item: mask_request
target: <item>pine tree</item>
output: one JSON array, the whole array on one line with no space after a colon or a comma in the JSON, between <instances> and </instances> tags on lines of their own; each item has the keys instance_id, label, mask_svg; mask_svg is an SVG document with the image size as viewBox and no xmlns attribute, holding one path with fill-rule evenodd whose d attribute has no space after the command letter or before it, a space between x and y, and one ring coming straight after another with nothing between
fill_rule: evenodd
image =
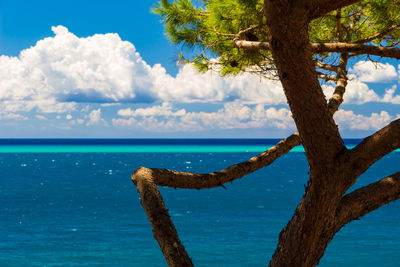
<instances>
[{"instance_id":1,"label":"pine tree","mask_svg":"<svg viewBox=\"0 0 400 267\"><path fill-rule=\"evenodd\" d=\"M180 240L159 192L157 186L200 189L220 186L266 166L299 144L303 144L310 169L310 177L303 197L296 209L292 218L280 234L277 248L270 262L270 266L316 266L333 236L346 224L400 197L400 171L355 191L347 193L358 177L379 159L400 147L400 119L395 120L363 141L351 150L346 148L332 117L342 102L348 79L347 71L349 59L359 59L378 60L382 58L400 59L399 39L400 35L400 0L368 0L364 1L350 0L204 0L200 1L180 0L173 1L162 0L155 5L153 12L161 16L168 36L173 43L191 48L199 53L192 57L179 56L182 63L192 63L201 71L213 70L225 75L237 75L243 72L252 72L268 79L280 79L298 131L266 151L244 162L229 167L223 170L206 174L188 173L159 169L141 167L132 174L132 180L136 185L155 236L167 261L170 266L193 266L192 262ZM336 87L332 97L326 102L320 83L335 82Z\"/></svg>"}]
</instances>

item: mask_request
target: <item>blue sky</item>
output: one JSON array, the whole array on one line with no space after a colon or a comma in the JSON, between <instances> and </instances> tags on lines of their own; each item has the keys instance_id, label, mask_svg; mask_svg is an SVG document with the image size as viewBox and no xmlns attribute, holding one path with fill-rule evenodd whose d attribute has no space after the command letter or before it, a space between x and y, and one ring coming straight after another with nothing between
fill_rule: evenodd
<instances>
[{"instance_id":1,"label":"blue sky","mask_svg":"<svg viewBox=\"0 0 400 267\"><path fill-rule=\"evenodd\" d=\"M189 65L178 67L175 62L181 48L170 44L163 32L159 17L150 13L153 1L38 1L0 0L0 137L161 137L232 137L243 138L262 137L266 138L285 137L295 130L280 84L248 74L235 77L222 78L216 73L199 74ZM361 59L352 62L349 72L352 77L345 96L345 102L335 116L343 137L362 137L372 133L400 115L399 62L394 60L383 61L377 66ZM328 83L323 89L328 97L333 87Z\"/></svg>"}]
</instances>

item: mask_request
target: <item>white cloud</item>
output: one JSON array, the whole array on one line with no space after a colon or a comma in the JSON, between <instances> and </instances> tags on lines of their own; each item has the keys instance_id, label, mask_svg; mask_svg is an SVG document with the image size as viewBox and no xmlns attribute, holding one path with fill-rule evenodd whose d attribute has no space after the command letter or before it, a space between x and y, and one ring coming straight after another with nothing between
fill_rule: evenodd
<instances>
[{"instance_id":1,"label":"white cloud","mask_svg":"<svg viewBox=\"0 0 400 267\"><path fill-rule=\"evenodd\" d=\"M8 110L14 109L28 111L36 108L41 112L64 112L75 108L74 102L93 102L100 101L109 102L134 99L138 93L151 85L151 68L141 58L131 43L122 41L117 34L100 34L85 38L79 38L71 33L63 26L51 27L56 36L42 39L34 46L21 52L18 58L14 57L0 56L0 99L2 103L9 102L2 107Z\"/></svg>"},{"instance_id":2,"label":"white cloud","mask_svg":"<svg viewBox=\"0 0 400 267\"><path fill-rule=\"evenodd\" d=\"M184 109L177 110L171 105L165 105L157 106L144 109L143 108L134 110L128 109L123 109L118 111L118 115L130 118L117 118L112 120L114 126L129 127L139 128L151 131L164 132L189 131L212 129L240 129L270 127L277 127L283 129L294 129L294 124L292 120L290 111L286 108L276 109L272 107L266 109L264 105L260 104L256 105L246 105L235 102L233 103L226 103L222 108L215 112L188 112Z\"/></svg>"},{"instance_id":3,"label":"white cloud","mask_svg":"<svg viewBox=\"0 0 400 267\"><path fill-rule=\"evenodd\" d=\"M176 116L182 116L186 113L185 109L181 109L177 111L172 111L172 106L168 102L164 102L161 106L155 106L148 108L140 108L135 110L129 109L131 108L123 109L122 109L118 111L118 115L123 116L128 116L132 117L139 116L161 116L165 117Z\"/></svg>"},{"instance_id":4,"label":"white cloud","mask_svg":"<svg viewBox=\"0 0 400 267\"><path fill-rule=\"evenodd\" d=\"M250 103L281 104L286 102L281 87L279 83L263 79L251 74L245 74L235 77L221 78L218 73L209 72L201 75L189 65L184 66L175 77L170 76L162 66L158 64L151 67L144 61L131 43L123 40L116 34L98 34L85 38L79 38L62 26L52 27L55 36L42 39L34 46L22 51L18 57L0 56L0 108L11 112L36 110L43 113L66 112L76 109L76 102L98 102L108 105L120 102L151 102L155 101L196 102L222 102L240 100Z\"/></svg>"},{"instance_id":5,"label":"white cloud","mask_svg":"<svg viewBox=\"0 0 400 267\"><path fill-rule=\"evenodd\" d=\"M339 126L340 129L361 130L376 130L380 129L385 126L394 119L394 118L385 111L381 111L380 113L373 113L369 116L365 116L360 114L356 114L352 111L338 110L334 116L336 122Z\"/></svg>"},{"instance_id":6,"label":"white cloud","mask_svg":"<svg viewBox=\"0 0 400 267\"><path fill-rule=\"evenodd\" d=\"M217 72L209 71L205 73L199 73L190 65L184 65L175 78L165 74L165 69L158 65L154 65L154 69L159 69L159 75L155 76L155 87L154 95L159 99L163 101L172 101L184 103L197 102L227 102L239 100L245 103L253 104L257 103L268 104L284 104L286 102L280 82L261 78L253 74L245 73L240 74L234 77L221 77Z\"/></svg>"},{"instance_id":7,"label":"white cloud","mask_svg":"<svg viewBox=\"0 0 400 267\"><path fill-rule=\"evenodd\" d=\"M395 104L400 104L400 95L396 94L397 86L392 84L392 87L386 89L384 95L380 96L372 89L366 84L357 79L352 79L348 81L345 93L343 97L345 104L356 104L361 105L370 102L379 102ZM331 82L330 84L323 84L322 87L325 95L328 100L334 91L334 86Z\"/></svg>"},{"instance_id":8,"label":"white cloud","mask_svg":"<svg viewBox=\"0 0 400 267\"><path fill-rule=\"evenodd\" d=\"M89 120L86 124L87 126L101 124L106 124L105 120L101 118L101 109L99 108L100 109L92 110L89 114Z\"/></svg>"},{"instance_id":9,"label":"white cloud","mask_svg":"<svg viewBox=\"0 0 400 267\"><path fill-rule=\"evenodd\" d=\"M377 102L381 101L380 97L376 94L374 90L370 89L367 85L359 80L350 80L347 85L345 94L344 95L344 103L349 104L363 104L369 102Z\"/></svg>"},{"instance_id":10,"label":"white cloud","mask_svg":"<svg viewBox=\"0 0 400 267\"><path fill-rule=\"evenodd\" d=\"M47 120L47 118L45 116L41 115L36 115L35 117L40 120Z\"/></svg>"},{"instance_id":11,"label":"white cloud","mask_svg":"<svg viewBox=\"0 0 400 267\"><path fill-rule=\"evenodd\" d=\"M55 36L42 39L32 47L22 51L18 57L0 56L0 119L21 120L28 119L19 113L35 110L40 113L67 113L56 116L58 120L65 117L69 125L85 125L107 124L101 116L101 110L98 106L105 107L116 106L122 103L137 102L153 103L153 107L136 109L128 108L118 110L119 117L112 120L114 126L141 128L154 131L189 131L209 129L225 129L275 127L285 129L295 129L289 110L285 108L278 109L265 106L287 104L280 82L263 79L253 74L243 73L234 77L222 77L216 72L199 73L190 65L183 66L174 78L159 64L150 67L141 57L132 43L123 40L116 34L98 34L84 38L78 37L62 26L52 27ZM400 104L400 96L397 92L396 84L388 88L383 96L378 94L365 83L370 82L394 81L399 75L393 65L379 63L376 70L374 63L362 61L355 64L349 71L353 78L349 81L344 99L347 104L363 104L369 102L380 102ZM336 117L342 127L350 129L378 129L392 117L386 112L374 113L370 116L357 115L350 111L338 111ZM200 102L223 104L223 108L215 112L192 112L185 109L176 109L173 104ZM335 88L331 85L324 85L324 92L328 99ZM95 109L89 104L82 108L81 103L98 103ZM83 114L72 117L70 111L79 111ZM36 115L36 119L45 120L44 116Z\"/></svg>"},{"instance_id":12,"label":"white cloud","mask_svg":"<svg viewBox=\"0 0 400 267\"><path fill-rule=\"evenodd\" d=\"M11 113L7 112L5 113L0 113L0 119L13 120L27 120L28 118L22 115L15 113Z\"/></svg>"},{"instance_id":13,"label":"white cloud","mask_svg":"<svg viewBox=\"0 0 400 267\"><path fill-rule=\"evenodd\" d=\"M385 94L382 99L381 102L385 102L395 104L400 104L400 95L395 95L396 89L397 91L397 87L398 86L394 85L390 88L385 90Z\"/></svg>"},{"instance_id":14,"label":"white cloud","mask_svg":"<svg viewBox=\"0 0 400 267\"><path fill-rule=\"evenodd\" d=\"M350 69L350 73L355 74L358 80L362 82L374 82L372 83L381 82L390 82L396 79L398 75L394 66L388 63L382 64L384 63L374 63L370 61L359 61Z\"/></svg>"}]
</instances>

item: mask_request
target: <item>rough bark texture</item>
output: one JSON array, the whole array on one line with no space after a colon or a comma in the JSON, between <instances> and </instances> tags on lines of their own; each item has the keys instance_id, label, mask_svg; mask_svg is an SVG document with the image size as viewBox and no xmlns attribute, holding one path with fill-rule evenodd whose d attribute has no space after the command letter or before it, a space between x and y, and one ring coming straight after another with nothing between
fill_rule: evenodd
<instances>
[{"instance_id":1,"label":"rough bark texture","mask_svg":"<svg viewBox=\"0 0 400 267\"><path fill-rule=\"evenodd\" d=\"M340 136L322 92L316 73L312 56L312 51L308 36L308 15L309 7L306 1L272 1L266 0L264 8L269 32L270 47L294 120L299 131L310 167L310 179L308 187L303 198L291 220L280 234L278 246L270 262L270 266L312 266L318 263L334 234L331 230L337 205L344 190L342 183L342 176L338 170L346 154L346 149Z\"/></svg>"},{"instance_id":2,"label":"rough bark texture","mask_svg":"<svg viewBox=\"0 0 400 267\"><path fill-rule=\"evenodd\" d=\"M174 225L171 220L160 193L152 178L151 170L138 169L132 176L132 180L136 186L141 199L142 205L148 217L152 227L154 237L158 242L164 256L169 266L194 266L190 258L180 240Z\"/></svg>"}]
</instances>

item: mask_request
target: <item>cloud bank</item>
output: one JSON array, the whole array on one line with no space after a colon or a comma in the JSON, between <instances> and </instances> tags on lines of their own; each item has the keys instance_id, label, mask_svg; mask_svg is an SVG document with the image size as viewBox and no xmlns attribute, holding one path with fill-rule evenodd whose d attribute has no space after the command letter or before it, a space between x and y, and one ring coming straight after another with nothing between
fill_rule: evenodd
<instances>
[{"instance_id":1,"label":"cloud bank","mask_svg":"<svg viewBox=\"0 0 400 267\"><path fill-rule=\"evenodd\" d=\"M52 27L55 36L46 38L37 42L35 46L22 51L18 57L0 56L0 101L7 104L4 108L10 111L28 111L35 108L42 113L63 112L76 108L75 103L86 102L98 103L139 102L173 102L188 103L197 102L220 103L238 101L243 103L272 105L285 104L286 102L280 83L261 78L252 74L244 73L235 77L220 77L216 72L199 73L189 65L183 66L175 77L170 76L160 64L150 66L141 57L132 43L123 40L116 34L98 34L84 38L77 37L66 28L62 26ZM394 67L388 63L375 65L370 62L361 61L355 64L350 72L356 76L356 80L349 83L349 88L346 96L349 103L363 103L367 101L383 101L363 82L376 82L394 80L398 75ZM389 95L384 100L391 101Z\"/></svg>"},{"instance_id":2,"label":"cloud bank","mask_svg":"<svg viewBox=\"0 0 400 267\"><path fill-rule=\"evenodd\" d=\"M78 37L62 26L51 27L55 36L42 39L33 46L21 52L18 57L0 56L0 119L11 120L27 120L26 112L37 112L34 117L41 121L49 120L46 114L57 113L70 125L114 125L114 126L146 129L150 131L190 131L206 129L260 128L267 127L286 129L294 129L289 109L271 106L287 105L280 82L264 79L252 74L244 73L234 77L222 77L216 72L199 73L190 65L183 66L175 77L168 74L160 64L148 65L130 42L121 40L118 34L97 34L87 37ZM344 99L347 104L362 104L370 102L381 102L395 104L400 104L400 95L394 82L399 79L399 73L393 65L360 61L349 70L351 76ZM348 129L376 129L393 118L385 111L368 116L358 115L350 111L340 110L335 117L339 124ZM102 109L128 103L145 103L153 106L137 109L129 108L119 109L112 120L108 123L102 117ZM189 104L192 103L218 103L222 108L215 112L193 112L186 108L176 109L176 104ZM383 93L379 94L369 86L384 82L393 82ZM328 99L333 91L333 85L324 85L324 91ZM81 116L71 116L72 111L82 112ZM83 110L79 110L82 104L89 105Z\"/></svg>"},{"instance_id":3,"label":"cloud bank","mask_svg":"<svg viewBox=\"0 0 400 267\"><path fill-rule=\"evenodd\" d=\"M52 27L55 36L38 41L35 46L21 52L19 57L0 56L0 99L6 109L10 111L29 111L35 108L41 113L64 112L76 108L76 103L84 102L101 103L111 103L122 102L126 103L172 101L184 103L199 102L225 102L239 99L243 102L273 104L286 103L279 83L267 80L262 80L256 76L248 74L244 74L237 77L222 78L216 73L211 72L200 74L189 65L182 67L176 77L170 76L160 64L150 66L144 61L131 43L123 40L116 34L98 34L85 38L79 38L62 26Z\"/></svg>"},{"instance_id":4,"label":"cloud bank","mask_svg":"<svg viewBox=\"0 0 400 267\"><path fill-rule=\"evenodd\" d=\"M188 112L184 109L175 110L169 103L163 103L162 105L132 110L130 108L118 110L118 114L122 117L111 120L114 126L123 127L129 127L135 129L145 129L150 131L159 132L194 131L212 129L234 129L257 128L270 127L284 129L295 129L291 114L289 110L285 108L277 109L273 107L267 108L261 104L251 106L237 103L226 103L222 108L215 112Z\"/></svg>"}]
</instances>

